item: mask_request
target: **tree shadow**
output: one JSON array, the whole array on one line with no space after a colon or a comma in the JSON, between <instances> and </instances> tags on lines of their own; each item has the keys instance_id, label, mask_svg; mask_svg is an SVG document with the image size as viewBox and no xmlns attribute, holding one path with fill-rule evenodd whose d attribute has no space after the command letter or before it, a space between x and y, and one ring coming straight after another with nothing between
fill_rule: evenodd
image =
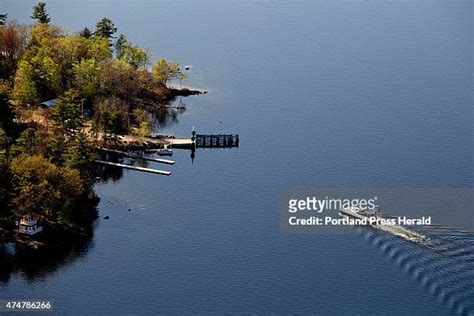
<instances>
[{"instance_id":1,"label":"tree shadow","mask_svg":"<svg viewBox=\"0 0 474 316\"><path fill-rule=\"evenodd\" d=\"M0 286L8 284L13 274L21 274L29 282L43 280L50 275L65 267L72 265L86 255L93 246L94 248L92 228L89 235L65 242L60 245L49 245L41 247L38 249L11 243L0 244Z\"/></svg>"}]
</instances>

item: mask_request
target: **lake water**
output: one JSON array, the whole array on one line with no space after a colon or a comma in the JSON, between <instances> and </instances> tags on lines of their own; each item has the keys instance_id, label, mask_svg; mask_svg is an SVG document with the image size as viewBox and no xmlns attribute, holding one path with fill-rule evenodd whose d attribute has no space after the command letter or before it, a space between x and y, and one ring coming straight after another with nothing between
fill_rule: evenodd
<instances>
[{"instance_id":1,"label":"lake water","mask_svg":"<svg viewBox=\"0 0 474 316\"><path fill-rule=\"evenodd\" d=\"M54 259L40 256L35 264L14 263L5 268L0 285L0 298L54 299L56 312L75 314L216 313L415 314L473 314L474 274L474 235L443 228L429 231L447 247L437 251L377 232L363 231L354 235L287 235L279 233L279 191L291 187L373 187L470 187L474 184L473 71L473 26L471 1L184 1L73 1L47 1L52 20L71 29L93 28L96 21L106 15L135 43L150 48L154 54L192 66L187 85L205 88L210 93L183 99L188 110L161 131L188 137L194 125L199 133L239 133L241 142L237 150L197 150L193 162L188 151L174 151L175 166L149 165L173 171L170 177L124 171L122 177L97 184L101 217L108 215L110 220L98 220L92 240ZM11 19L29 23L33 1L0 0ZM473 225L472 208L464 214Z\"/></svg>"}]
</instances>

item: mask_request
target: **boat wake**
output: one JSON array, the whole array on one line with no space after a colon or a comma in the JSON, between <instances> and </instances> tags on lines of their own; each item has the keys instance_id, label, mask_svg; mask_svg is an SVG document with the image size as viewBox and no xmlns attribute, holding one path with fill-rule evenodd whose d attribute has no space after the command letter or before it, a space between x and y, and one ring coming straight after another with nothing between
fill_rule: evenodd
<instances>
[{"instance_id":1,"label":"boat wake","mask_svg":"<svg viewBox=\"0 0 474 316\"><path fill-rule=\"evenodd\" d=\"M376 225L375 228L410 241L417 243L425 243L429 241L428 237L427 237L412 230L401 226L395 225Z\"/></svg>"},{"instance_id":2,"label":"boat wake","mask_svg":"<svg viewBox=\"0 0 474 316\"><path fill-rule=\"evenodd\" d=\"M381 217L378 210L372 210L355 207L350 207L348 208L342 208L339 213L340 216L357 221L362 224L388 233L405 239L414 242L420 243L428 241L427 237L409 228L398 225L395 224L396 220L390 217Z\"/></svg>"},{"instance_id":3,"label":"boat wake","mask_svg":"<svg viewBox=\"0 0 474 316\"><path fill-rule=\"evenodd\" d=\"M411 235L411 231L426 238L422 240L413 240L410 235L404 236L400 234L385 230L382 233L379 229L358 227L359 232L363 235L365 239L385 253L392 260L419 283L428 291L455 313L459 315L474 315L474 233L460 231L446 227L436 226L421 226L415 232L411 229L406 229ZM414 241L416 242L407 242L407 240Z\"/></svg>"}]
</instances>

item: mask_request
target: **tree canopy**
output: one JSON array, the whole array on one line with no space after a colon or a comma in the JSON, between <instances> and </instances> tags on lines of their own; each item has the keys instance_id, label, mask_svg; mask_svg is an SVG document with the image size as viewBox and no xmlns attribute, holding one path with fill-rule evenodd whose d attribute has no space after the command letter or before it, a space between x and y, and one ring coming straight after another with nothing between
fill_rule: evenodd
<instances>
[{"instance_id":1,"label":"tree canopy","mask_svg":"<svg viewBox=\"0 0 474 316\"><path fill-rule=\"evenodd\" d=\"M14 99L21 104L34 103L39 101L38 94L34 78L35 75L33 66L27 61L21 61L18 66L15 78L13 94Z\"/></svg>"},{"instance_id":2,"label":"tree canopy","mask_svg":"<svg viewBox=\"0 0 474 316\"><path fill-rule=\"evenodd\" d=\"M39 217L49 220L57 220L58 216L67 204L68 201L79 199L84 190L79 171L68 167L58 167L53 164L41 156L33 155L20 155L12 160L10 168L15 185L13 203L20 214L26 215L33 214Z\"/></svg>"},{"instance_id":3,"label":"tree canopy","mask_svg":"<svg viewBox=\"0 0 474 316\"><path fill-rule=\"evenodd\" d=\"M61 75L59 67L47 53L44 49L40 49L35 56L30 59L30 61L22 60L19 64L15 79L15 84L13 94L15 99L21 104L32 103L36 103L42 100L47 100L53 98L56 94L60 92L62 88L61 83Z\"/></svg>"}]
</instances>

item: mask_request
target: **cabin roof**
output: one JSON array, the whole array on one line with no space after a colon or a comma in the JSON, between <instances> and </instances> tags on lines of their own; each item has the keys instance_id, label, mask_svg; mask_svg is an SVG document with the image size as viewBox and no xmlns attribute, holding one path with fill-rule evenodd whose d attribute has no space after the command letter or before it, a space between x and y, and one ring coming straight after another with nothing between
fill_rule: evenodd
<instances>
[{"instance_id":1,"label":"cabin roof","mask_svg":"<svg viewBox=\"0 0 474 316\"><path fill-rule=\"evenodd\" d=\"M41 103L41 105L45 106L45 107L50 109L54 107L54 105L58 102L59 98L54 98L56 99L52 99Z\"/></svg>"}]
</instances>

